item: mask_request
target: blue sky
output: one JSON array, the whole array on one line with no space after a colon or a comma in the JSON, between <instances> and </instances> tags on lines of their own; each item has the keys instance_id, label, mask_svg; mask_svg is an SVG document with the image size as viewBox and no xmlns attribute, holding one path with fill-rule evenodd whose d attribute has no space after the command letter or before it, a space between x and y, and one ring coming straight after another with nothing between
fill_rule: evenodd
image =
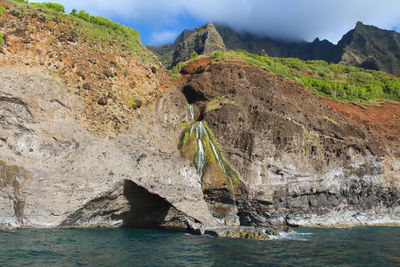
<instances>
[{"instance_id":1,"label":"blue sky","mask_svg":"<svg viewBox=\"0 0 400 267\"><path fill-rule=\"evenodd\" d=\"M102 0L50 0L63 4L69 12L72 8L83 9L93 15L102 16L139 30L144 44L159 44L172 42L185 29L192 29L209 21L214 22L224 23L239 31L244 31L283 39L312 41L314 38L327 39L335 43L348 31L354 27L357 21L361 21L366 24L374 25L384 29L391 29L400 30L400 0L264 0Z\"/></svg>"}]
</instances>

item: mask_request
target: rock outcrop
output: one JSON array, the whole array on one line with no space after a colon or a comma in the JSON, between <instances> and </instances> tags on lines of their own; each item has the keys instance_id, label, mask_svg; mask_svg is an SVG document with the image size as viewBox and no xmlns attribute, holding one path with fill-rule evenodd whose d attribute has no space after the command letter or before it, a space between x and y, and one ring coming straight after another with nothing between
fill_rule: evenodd
<instances>
[{"instance_id":1,"label":"rock outcrop","mask_svg":"<svg viewBox=\"0 0 400 267\"><path fill-rule=\"evenodd\" d=\"M199 27L193 30L186 30L179 35L174 43L160 46L149 46L148 48L158 56L166 68L171 68L181 62L187 61L191 58L191 54L195 52L200 55L207 55L220 50L225 52L226 48L224 42L213 23L208 23L207 24Z\"/></svg>"},{"instance_id":2,"label":"rock outcrop","mask_svg":"<svg viewBox=\"0 0 400 267\"><path fill-rule=\"evenodd\" d=\"M110 226L133 225L137 226L176 225L179 217L180 226L186 227L186 223L214 224L214 220L208 211L201 189L196 170L187 162L170 151L167 145L163 147L163 151L151 142L152 136L142 136L139 131L131 131L114 138L99 139L90 134L82 125L80 118L82 102L66 88L38 69L25 69L8 67L0 69L1 89L0 105L1 109L1 186L1 227L8 227L75 226L94 226L99 225ZM162 119L169 122L169 131L173 131L188 114L170 109ZM165 102L170 108L175 106L168 94L157 103ZM150 120L141 120L141 127L145 128L144 124L154 122ZM148 114L141 115L147 118L158 115L155 110L154 115ZM158 104L153 107L157 110Z\"/></svg>"},{"instance_id":3,"label":"rock outcrop","mask_svg":"<svg viewBox=\"0 0 400 267\"><path fill-rule=\"evenodd\" d=\"M213 227L211 228L207 228L203 231L205 235L210 235L215 237L232 238L242 238L254 240L269 240L272 236L279 237L280 235L278 229L271 227L266 228L246 227Z\"/></svg>"},{"instance_id":4,"label":"rock outcrop","mask_svg":"<svg viewBox=\"0 0 400 267\"><path fill-rule=\"evenodd\" d=\"M201 116L212 131L232 169L237 172L243 185L241 193L235 192L241 225L273 225L277 224L304 225L369 224L398 224L400 208L399 139L388 147L388 142L360 126L352 119L339 114L321 99L302 86L261 69L240 63L219 62L204 64L196 69L189 66L185 69L193 69L182 89L191 104L197 105L202 112ZM218 203L226 203L226 196L217 188L205 191L206 199L211 207L216 206L223 213ZM396 112L393 117L397 122L400 116ZM203 188L207 187L203 181Z\"/></svg>"}]
</instances>

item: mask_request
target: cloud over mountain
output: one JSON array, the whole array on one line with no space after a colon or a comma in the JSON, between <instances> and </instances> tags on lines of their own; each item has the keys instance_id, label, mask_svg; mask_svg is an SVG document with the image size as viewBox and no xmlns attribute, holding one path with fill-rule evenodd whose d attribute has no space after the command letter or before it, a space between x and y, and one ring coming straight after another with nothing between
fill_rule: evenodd
<instances>
[{"instance_id":1,"label":"cloud over mountain","mask_svg":"<svg viewBox=\"0 0 400 267\"><path fill-rule=\"evenodd\" d=\"M55 0L69 8L84 9L94 14L115 18L134 24L142 23L153 26L156 32L165 31L165 27L169 27L169 32L178 31L178 27L181 26L180 19L185 16L190 16L199 20L224 23L240 31L246 31L262 35L268 35L280 38L293 40L300 39L311 40L316 37L325 38L335 42L346 32L353 27L358 20L368 24L372 24L385 29L399 28L400 22L400 0L384 0L380 1L372 0L200 0L167 0L106 0L102 1L94 0L82 0L78 2L73 0Z\"/></svg>"}]
</instances>

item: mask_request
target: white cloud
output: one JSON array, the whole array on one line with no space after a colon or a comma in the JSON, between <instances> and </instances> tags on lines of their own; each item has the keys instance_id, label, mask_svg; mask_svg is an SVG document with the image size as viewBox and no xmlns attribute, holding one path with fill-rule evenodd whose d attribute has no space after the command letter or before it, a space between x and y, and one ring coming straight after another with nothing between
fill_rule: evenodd
<instances>
[{"instance_id":1,"label":"white cloud","mask_svg":"<svg viewBox=\"0 0 400 267\"><path fill-rule=\"evenodd\" d=\"M282 38L311 40L317 37L326 38L334 42L338 41L342 35L355 26L356 21L361 21L367 24L372 24L385 29L398 28L400 23L400 0L394 0L262 0L141 0L83 0L79 1L67 0L52 0L63 4L69 9L73 8L84 9L94 14L111 17L116 17L135 23L144 23L150 25L176 26L179 21L177 17L186 14L205 21L220 22L227 24L238 30L247 31L254 33L271 35Z\"/></svg>"},{"instance_id":2,"label":"white cloud","mask_svg":"<svg viewBox=\"0 0 400 267\"><path fill-rule=\"evenodd\" d=\"M178 32L174 31L162 31L160 32L156 32L152 33L151 40L151 44L154 45L169 43L173 42L179 34Z\"/></svg>"}]
</instances>

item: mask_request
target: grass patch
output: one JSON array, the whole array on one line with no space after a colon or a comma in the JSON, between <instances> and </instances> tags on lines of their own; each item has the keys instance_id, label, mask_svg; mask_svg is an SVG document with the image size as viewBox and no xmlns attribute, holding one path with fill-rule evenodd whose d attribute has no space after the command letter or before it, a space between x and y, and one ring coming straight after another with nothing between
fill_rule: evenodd
<instances>
[{"instance_id":1,"label":"grass patch","mask_svg":"<svg viewBox=\"0 0 400 267\"><path fill-rule=\"evenodd\" d=\"M115 22L103 17L97 16L92 16L83 10L78 13L74 9L69 16L71 18L75 21L76 28L80 33L95 44L101 44L103 49L112 45L114 50L125 51L129 53L140 57L145 64L154 64L151 52L146 49L141 43L140 36L138 31Z\"/></svg>"},{"instance_id":2,"label":"grass patch","mask_svg":"<svg viewBox=\"0 0 400 267\"><path fill-rule=\"evenodd\" d=\"M207 112L219 109L221 108L223 104L226 104L234 102L227 97L229 96L223 96L221 97L217 97L207 103L206 108L206 112Z\"/></svg>"},{"instance_id":3,"label":"grass patch","mask_svg":"<svg viewBox=\"0 0 400 267\"><path fill-rule=\"evenodd\" d=\"M0 17L2 15L5 9L3 6L0 6Z\"/></svg>"},{"instance_id":4,"label":"grass patch","mask_svg":"<svg viewBox=\"0 0 400 267\"><path fill-rule=\"evenodd\" d=\"M341 102L351 102L362 105L375 105L382 102L389 101L400 102L400 79L394 76L383 72L336 64L330 64L321 60L314 60L304 61L294 58L275 58L257 55L245 52L227 51L229 52L218 51L212 55L214 61L222 60L231 61L241 61L270 71L300 83L311 90L317 95Z\"/></svg>"},{"instance_id":5,"label":"grass patch","mask_svg":"<svg viewBox=\"0 0 400 267\"><path fill-rule=\"evenodd\" d=\"M28 0L9 0L12 2L21 3L28 4Z\"/></svg>"},{"instance_id":6,"label":"grass patch","mask_svg":"<svg viewBox=\"0 0 400 267\"><path fill-rule=\"evenodd\" d=\"M46 8L47 9L53 10L57 12L65 13L65 9L63 5L56 3L45 2L41 3L33 2L29 4L36 7Z\"/></svg>"},{"instance_id":7,"label":"grass patch","mask_svg":"<svg viewBox=\"0 0 400 267\"><path fill-rule=\"evenodd\" d=\"M181 74L180 73L182 69L186 64L186 62L180 62L169 71L170 75L171 78L173 79L177 79L181 77Z\"/></svg>"},{"instance_id":8,"label":"grass patch","mask_svg":"<svg viewBox=\"0 0 400 267\"><path fill-rule=\"evenodd\" d=\"M2 46L4 42L4 35L0 33L0 46Z\"/></svg>"},{"instance_id":9,"label":"grass patch","mask_svg":"<svg viewBox=\"0 0 400 267\"><path fill-rule=\"evenodd\" d=\"M183 128L185 128L189 127L189 124L185 122L183 122L179 125Z\"/></svg>"}]
</instances>

